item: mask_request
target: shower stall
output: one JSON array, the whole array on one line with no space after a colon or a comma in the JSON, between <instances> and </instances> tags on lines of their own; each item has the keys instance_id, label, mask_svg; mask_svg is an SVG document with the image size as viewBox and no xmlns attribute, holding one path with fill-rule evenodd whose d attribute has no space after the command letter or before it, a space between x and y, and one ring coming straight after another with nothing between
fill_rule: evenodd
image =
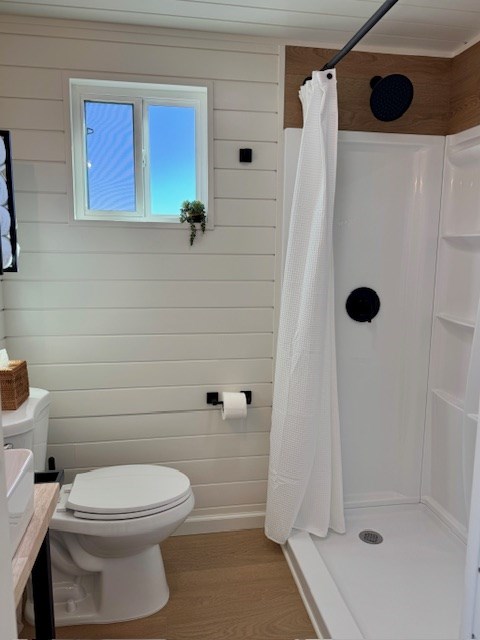
<instances>
[{"instance_id":1,"label":"shower stall","mask_svg":"<svg viewBox=\"0 0 480 640\"><path fill-rule=\"evenodd\" d=\"M295 530L285 546L285 553L320 634L337 639L449 639L461 637L462 612L465 608L464 582L480 379L480 331L475 328L480 291L480 127L449 137L351 132L340 132L333 237L335 280L335 319L346 532L320 538ZM285 130L285 194L284 237L286 242L301 130ZM356 322L345 312L348 295L361 286L375 290L380 302L379 313L369 322Z\"/></svg>"}]
</instances>

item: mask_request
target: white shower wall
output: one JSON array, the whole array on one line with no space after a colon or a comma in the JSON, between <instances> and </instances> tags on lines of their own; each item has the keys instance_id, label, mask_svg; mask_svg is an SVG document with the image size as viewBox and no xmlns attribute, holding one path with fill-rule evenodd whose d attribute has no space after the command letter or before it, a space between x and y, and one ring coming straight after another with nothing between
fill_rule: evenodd
<instances>
[{"instance_id":1,"label":"white shower wall","mask_svg":"<svg viewBox=\"0 0 480 640\"><path fill-rule=\"evenodd\" d=\"M334 226L334 243L337 347L345 500L347 506L389 504L419 501L434 286L436 252L442 176L444 141L443 137L347 132L341 132L339 138L337 186ZM376 289L381 301L380 313L371 323L358 323L349 318L345 310L345 302L352 289L364 286ZM289 205L301 131L286 130L286 172L285 211L289 212Z\"/></svg>"},{"instance_id":2,"label":"white shower wall","mask_svg":"<svg viewBox=\"0 0 480 640\"><path fill-rule=\"evenodd\" d=\"M480 126L458 134L447 137L446 145L439 246L438 251L434 317L425 441L425 457L422 492L422 500L437 512L461 537L466 538L470 501L477 422L467 416L478 411L478 374L474 374L480 366L479 352L475 355L472 364L473 379L469 383L468 376L480 290ZM470 405L465 407L466 388L470 390L469 397Z\"/></svg>"}]
</instances>

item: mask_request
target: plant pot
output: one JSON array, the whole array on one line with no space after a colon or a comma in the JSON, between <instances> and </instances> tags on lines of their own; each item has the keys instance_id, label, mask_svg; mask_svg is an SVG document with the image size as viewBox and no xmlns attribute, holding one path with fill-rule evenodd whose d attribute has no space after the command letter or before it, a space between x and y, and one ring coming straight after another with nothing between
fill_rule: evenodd
<instances>
[{"instance_id":1,"label":"plant pot","mask_svg":"<svg viewBox=\"0 0 480 640\"><path fill-rule=\"evenodd\" d=\"M204 219L204 214L193 214L188 216L187 221L190 223L201 223Z\"/></svg>"}]
</instances>

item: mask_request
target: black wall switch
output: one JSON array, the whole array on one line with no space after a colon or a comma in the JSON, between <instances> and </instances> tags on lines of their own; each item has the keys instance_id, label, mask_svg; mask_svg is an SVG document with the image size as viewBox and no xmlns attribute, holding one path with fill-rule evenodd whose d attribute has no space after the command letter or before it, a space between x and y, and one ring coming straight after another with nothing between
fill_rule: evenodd
<instances>
[{"instance_id":1,"label":"black wall switch","mask_svg":"<svg viewBox=\"0 0 480 640\"><path fill-rule=\"evenodd\" d=\"M250 148L241 148L239 151L239 161L243 163L251 163L252 161L252 149Z\"/></svg>"}]
</instances>

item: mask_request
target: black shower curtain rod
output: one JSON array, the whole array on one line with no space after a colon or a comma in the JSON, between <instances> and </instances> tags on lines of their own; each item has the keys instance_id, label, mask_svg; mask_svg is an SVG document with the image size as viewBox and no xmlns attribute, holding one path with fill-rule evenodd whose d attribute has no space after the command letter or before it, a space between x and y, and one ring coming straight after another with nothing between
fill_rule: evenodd
<instances>
[{"instance_id":1,"label":"black shower curtain rod","mask_svg":"<svg viewBox=\"0 0 480 640\"><path fill-rule=\"evenodd\" d=\"M386 0L377 10L346 44L343 48L339 51L325 64L321 70L323 71L334 68L338 62L344 58L351 50L381 19L399 0ZM304 82L311 80L311 76L304 80Z\"/></svg>"}]
</instances>

